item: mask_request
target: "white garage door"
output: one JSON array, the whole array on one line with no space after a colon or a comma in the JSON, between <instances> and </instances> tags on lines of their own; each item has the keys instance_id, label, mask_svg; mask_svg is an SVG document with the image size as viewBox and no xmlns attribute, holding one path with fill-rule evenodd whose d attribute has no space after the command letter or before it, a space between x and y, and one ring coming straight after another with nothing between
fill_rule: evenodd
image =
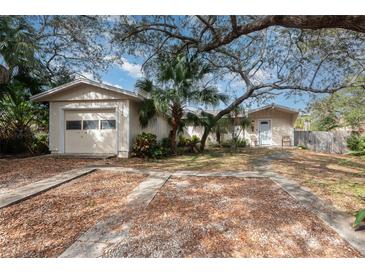
<instances>
[{"instance_id":1,"label":"white garage door","mask_svg":"<svg viewBox=\"0 0 365 274\"><path fill-rule=\"evenodd\" d=\"M115 112L111 110L65 110L65 153L91 153L116 154L116 142L117 138L116 133L116 121Z\"/></svg>"}]
</instances>

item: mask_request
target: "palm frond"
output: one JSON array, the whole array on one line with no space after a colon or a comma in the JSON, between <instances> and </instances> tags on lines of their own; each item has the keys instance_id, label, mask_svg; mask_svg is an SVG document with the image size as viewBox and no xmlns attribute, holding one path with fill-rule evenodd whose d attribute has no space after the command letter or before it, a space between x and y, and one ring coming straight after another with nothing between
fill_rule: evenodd
<instances>
[{"instance_id":1,"label":"palm frond","mask_svg":"<svg viewBox=\"0 0 365 274\"><path fill-rule=\"evenodd\" d=\"M140 90L145 92L150 93L153 91L154 86L152 81L146 78L144 78L136 81L135 87Z\"/></svg>"},{"instance_id":2,"label":"palm frond","mask_svg":"<svg viewBox=\"0 0 365 274\"><path fill-rule=\"evenodd\" d=\"M156 108L154 102L154 100L150 99L145 99L141 104L139 114L139 120L142 128L143 128L147 127L148 123L156 114Z\"/></svg>"}]
</instances>

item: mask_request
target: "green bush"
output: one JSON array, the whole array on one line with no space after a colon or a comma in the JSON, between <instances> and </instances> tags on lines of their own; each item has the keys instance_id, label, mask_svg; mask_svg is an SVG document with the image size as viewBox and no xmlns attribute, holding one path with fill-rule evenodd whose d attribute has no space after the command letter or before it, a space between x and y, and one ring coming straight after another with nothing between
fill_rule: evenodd
<instances>
[{"instance_id":1,"label":"green bush","mask_svg":"<svg viewBox=\"0 0 365 274\"><path fill-rule=\"evenodd\" d=\"M353 224L353 227L358 227L365 219L365 209L361 209L363 210L360 210L356 213L355 218L355 220Z\"/></svg>"},{"instance_id":2,"label":"green bush","mask_svg":"<svg viewBox=\"0 0 365 274\"><path fill-rule=\"evenodd\" d=\"M350 150L350 153L356 155L365 155L365 135L361 136L360 134L356 133L352 133L347 139L347 145Z\"/></svg>"},{"instance_id":3,"label":"green bush","mask_svg":"<svg viewBox=\"0 0 365 274\"><path fill-rule=\"evenodd\" d=\"M171 143L171 139L169 138L163 138L160 143L161 149L163 153L162 153L164 158L165 157L172 154L172 152L171 147L172 147Z\"/></svg>"},{"instance_id":4,"label":"green bush","mask_svg":"<svg viewBox=\"0 0 365 274\"><path fill-rule=\"evenodd\" d=\"M301 149L308 149L306 145L302 144L298 144L298 146L297 147Z\"/></svg>"},{"instance_id":5,"label":"green bush","mask_svg":"<svg viewBox=\"0 0 365 274\"><path fill-rule=\"evenodd\" d=\"M249 142L245 139L238 138L236 141L237 146L240 147L246 147L248 143Z\"/></svg>"},{"instance_id":6,"label":"green bush","mask_svg":"<svg viewBox=\"0 0 365 274\"><path fill-rule=\"evenodd\" d=\"M223 142L221 142L221 145L224 147L231 147L232 145L232 144L236 143L237 148L238 147L243 147L241 148L247 147L247 146L249 143L249 141L245 139L239 138L235 139L237 140L229 139L231 140L227 140Z\"/></svg>"},{"instance_id":7,"label":"green bush","mask_svg":"<svg viewBox=\"0 0 365 274\"><path fill-rule=\"evenodd\" d=\"M33 153L48 153L49 149L48 148L48 135L44 133L40 133L36 135L35 134L33 141L31 145L31 149Z\"/></svg>"},{"instance_id":8,"label":"green bush","mask_svg":"<svg viewBox=\"0 0 365 274\"><path fill-rule=\"evenodd\" d=\"M188 144L189 140L189 138L182 135L179 135L179 139L178 144L179 147L184 147Z\"/></svg>"},{"instance_id":9,"label":"green bush","mask_svg":"<svg viewBox=\"0 0 365 274\"><path fill-rule=\"evenodd\" d=\"M132 152L134 156L142 158L148 158L159 159L165 157L169 155L171 151L170 147L167 146L169 142L165 139L162 140L160 144L157 140L156 135L149 133L142 132L144 133L138 135L132 147Z\"/></svg>"},{"instance_id":10,"label":"green bush","mask_svg":"<svg viewBox=\"0 0 365 274\"><path fill-rule=\"evenodd\" d=\"M193 135L190 140L188 144L192 145L190 144L196 144L200 142L200 138L196 135Z\"/></svg>"},{"instance_id":11,"label":"green bush","mask_svg":"<svg viewBox=\"0 0 365 274\"><path fill-rule=\"evenodd\" d=\"M200 141L200 138L194 134L191 138L180 135L179 138L178 147L180 148L180 152L182 153L187 152L193 152L195 153L199 151L197 146Z\"/></svg>"}]
</instances>

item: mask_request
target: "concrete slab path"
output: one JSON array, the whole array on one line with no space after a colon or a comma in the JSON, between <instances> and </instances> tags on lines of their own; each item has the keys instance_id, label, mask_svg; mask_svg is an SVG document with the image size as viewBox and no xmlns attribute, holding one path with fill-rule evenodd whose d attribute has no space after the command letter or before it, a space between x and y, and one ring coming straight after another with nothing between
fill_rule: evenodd
<instances>
[{"instance_id":1,"label":"concrete slab path","mask_svg":"<svg viewBox=\"0 0 365 274\"><path fill-rule=\"evenodd\" d=\"M285 191L294 198L301 204L313 212L330 227L340 235L344 239L364 256L365 256L365 231L356 231L351 227L354 220L354 217L338 210L331 205L323 201L314 194L294 181L285 178L274 172L267 171L262 173L264 175L276 183Z\"/></svg>"},{"instance_id":2,"label":"concrete slab path","mask_svg":"<svg viewBox=\"0 0 365 274\"><path fill-rule=\"evenodd\" d=\"M50 189L65 183L96 170L95 168L80 168L61 173L50 178L45 179L20 187L8 192L0 193L0 207L1 208L23 201Z\"/></svg>"},{"instance_id":3,"label":"concrete slab path","mask_svg":"<svg viewBox=\"0 0 365 274\"><path fill-rule=\"evenodd\" d=\"M128 233L131 222L123 211L118 214L111 216L90 229L82 235L67 249L58 257L65 258L74 258L78 257L89 258L101 257L105 249L115 244L128 236ZM160 188L164 185L171 175L169 173L161 172L151 172L151 175L139 184L127 197L127 207L138 212L138 208L143 208L148 206L155 196Z\"/></svg>"},{"instance_id":4,"label":"concrete slab path","mask_svg":"<svg viewBox=\"0 0 365 274\"><path fill-rule=\"evenodd\" d=\"M146 207L170 176L190 176L225 177L229 176L241 178L266 178L271 180L280 185L282 189L312 211L316 213L323 221L340 235L345 240L365 256L365 231L356 231L352 229L351 224L353 217L337 210L332 206L319 199L315 194L304 188L294 181L286 179L275 172L271 171L270 162L276 158L273 155L269 158L265 158L255 171L233 172L209 172L187 171L177 171L170 173L163 173L153 170L129 168L117 167L99 167L100 169L118 172L131 172L148 174L151 176L135 188L133 192L128 196L129 206ZM83 235L67 250L60 257L98 257L102 256L104 250L117 242L124 241L128 238L128 232L133 221L123 219L123 213L118 216L112 216L106 220L91 229ZM123 226L116 229L117 225L124 223ZM282 155L277 156L282 158Z\"/></svg>"}]
</instances>

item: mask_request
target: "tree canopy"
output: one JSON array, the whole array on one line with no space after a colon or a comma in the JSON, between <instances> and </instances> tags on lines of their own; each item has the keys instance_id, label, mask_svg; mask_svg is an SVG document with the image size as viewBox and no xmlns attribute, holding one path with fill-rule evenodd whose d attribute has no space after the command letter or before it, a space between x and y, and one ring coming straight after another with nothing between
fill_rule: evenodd
<instances>
[{"instance_id":1,"label":"tree canopy","mask_svg":"<svg viewBox=\"0 0 365 274\"><path fill-rule=\"evenodd\" d=\"M311 125L312 129L328 131L340 127L350 127L355 130L365 122L365 88L361 89L347 89L337 93L313 101L309 108L310 110Z\"/></svg>"},{"instance_id":2,"label":"tree canopy","mask_svg":"<svg viewBox=\"0 0 365 274\"><path fill-rule=\"evenodd\" d=\"M0 16L0 87L2 91L10 85L22 86L22 90L29 94L35 94L51 86L57 85L69 80L76 73L92 73L96 77L115 62L123 62L123 56L132 55L144 59L143 69L149 78L157 78L159 59L161 55L173 57L184 55L199 58L204 66L209 66L212 70L204 78L205 82L219 86L231 99L212 119L212 123L206 126L201 145L203 149L205 141L214 124L225 115L231 113L238 105L255 100L266 100L274 98L281 93L288 97L293 95L334 93L348 88L357 89L364 86L365 16L249 16L47 16Z\"/></svg>"},{"instance_id":3,"label":"tree canopy","mask_svg":"<svg viewBox=\"0 0 365 274\"><path fill-rule=\"evenodd\" d=\"M171 142L172 146L171 148L173 153L176 153L176 136L177 132L182 126L182 118L188 104L193 102L196 103L210 105L217 105L220 101L224 101L227 97L223 94L219 93L217 89L204 82L204 78L210 71L209 66L202 64L199 59L193 58L185 55L174 58L165 57L161 57L155 83L149 79L142 79L137 81L136 86L139 90L143 91L149 94L151 99L143 101L140 113L140 121L142 126L146 126L149 120L157 113L161 115L167 116L172 126Z\"/></svg>"},{"instance_id":4,"label":"tree canopy","mask_svg":"<svg viewBox=\"0 0 365 274\"><path fill-rule=\"evenodd\" d=\"M121 53L138 54L144 55L146 60L144 67L147 72L153 73L155 69L154 61L157 55L162 52L172 55L184 52L199 56L215 69L211 74L212 78L226 83L235 83L228 88L232 99L227 106L215 115L212 125L225 115L233 111L238 105L253 99L269 99L281 94L288 96L305 94L332 93L351 87L357 88L363 84L365 62L363 58L365 47L365 36L361 28L364 24L364 17L287 16L133 16L119 18L114 24L113 35L113 40L119 48ZM207 125L202 140L201 147L203 150L205 141L212 127ZM356 21L359 28L349 26Z\"/></svg>"}]
</instances>

